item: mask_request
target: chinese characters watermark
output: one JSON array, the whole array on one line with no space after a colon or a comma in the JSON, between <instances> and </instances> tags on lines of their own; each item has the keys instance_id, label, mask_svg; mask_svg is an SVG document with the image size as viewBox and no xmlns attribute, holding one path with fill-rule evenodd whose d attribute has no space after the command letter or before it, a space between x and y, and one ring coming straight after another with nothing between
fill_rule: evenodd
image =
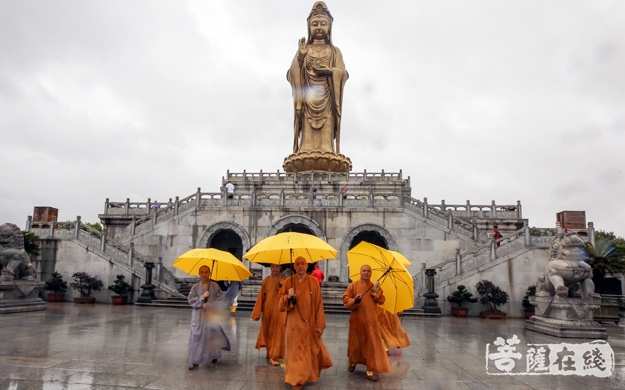
<instances>
[{"instance_id":1,"label":"chinese characters watermark","mask_svg":"<svg viewBox=\"0 0 625 390\"><path fill-rule=\"evenodd\" d=\"M529 344L521 346L521 340L514 334L512 338L506 339L499 337L492 343L486 344L486 370L489 375L571 375L606 377L611 375L614 365L614 354L612 349L606 341L600 340L586 343L572 344L565 343L557 344Z\"/></svg>"}]
</instances>

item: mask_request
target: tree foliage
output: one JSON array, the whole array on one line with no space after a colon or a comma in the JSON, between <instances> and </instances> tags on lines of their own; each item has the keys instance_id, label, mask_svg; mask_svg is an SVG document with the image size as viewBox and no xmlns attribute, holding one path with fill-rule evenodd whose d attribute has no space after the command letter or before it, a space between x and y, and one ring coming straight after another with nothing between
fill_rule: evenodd
<instances>
[{"instance_id":1,"label":"tree foliage","mask_svg":"<svg viewBox=\"0 0 625 390\"><path fill-rule=\"evenodd\" d=\"M478 301L487 307L487 312L502 312L496 307L506 304L510 295L491 282L487 280L483 280L478 282L475 287L478 294L480 297Z\"/></svg>"},{"instance_id":2,"label":"tree foliage","mask_svg":"<svg viewBox=\"0 0 625 390\"><path fill-rule=\"evenodd\" d=\"M129 292L133 290L132 286L125 281L125 276L122 274L118 274L112 285L108 285L108 290L112 291L118 296L127 296Z\"/></svg>"},{"instance_id":3,"label":"tree foliage","mask_svg":"<svg viewBox=\"0 0 625 390\"><path fill-rule=\"evenodd\" d=\"M91 223L87 222L86 225L97 231L102 232L103 229L101 224L99 222Z\"/></svg>"},{"instance_id":4,"label":"tree foliage","mask_svg":"<svg viewBox=\"0 0 625 390\"><path fill-rule=\"evenodd\" d=\"M39 241L39 237L32 232L22 231L24 242L24 248L27 254L34 257L40 255L40 248L36 242Z\"/></svg>"},{"instance_id":5,"label":"tree foliage","mask_svg":"<svg viewBox=\"0 0 625 390\"><path fill-rule=\"evenodd\" d=\"M461 308L464 302L473 303L477 302L478 300L477 298L473 298L473 294L468 291L464 285L458 285L457 290L452 293L452 295L448 296L447 299L450 303L455 303L457 308Z\"/></svg>"},{"instance_id":6,"label":"tree foliage","mask_svg":"<svg viewBox=\"0 0 625 390\"><path fill-rule=\"evenodd\" d=\"M64 294L67 290L68 286L66 281L63 280L62 275L55 271L51 276L45 283L45 287L46 291L50 291L56 294Z\"/></svg>"},{"instance_id":7,"label":"tree foliage","mask_svg":"<svg viewBox=\"0 0 625 390\"><path fill-rule=\"evenodd\" d=\"M90 297L92 291L99 291L103 286L103 282L96 277L92 277L92 276L85 272L77 272L71 275L74 281L70 283L70 287L75 290L79 292L81 297Z\"/></svg>"},{"instance_id":8,"label":"tree foliage","mask_svg":"<svg viewBox=\"0 0 625 390\"><path fill-rule=\"evenodd\" d=\"M589 255L588 263L593 270L593 282L595 283L596 291L600 293L605 293L608 288L608 284L606 280L606 275L616 273L625 273L625 239L617 236L612 232L607 232L599 230L595 234L595 245L586 242L586 249Z\"/></svg>"}]
</instances>

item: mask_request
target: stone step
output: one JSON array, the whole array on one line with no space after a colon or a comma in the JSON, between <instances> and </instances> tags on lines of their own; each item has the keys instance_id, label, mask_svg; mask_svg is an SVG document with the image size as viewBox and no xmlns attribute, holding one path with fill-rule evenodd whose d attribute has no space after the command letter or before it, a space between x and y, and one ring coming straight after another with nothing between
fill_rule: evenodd
<instances>
[{"instance_id":1,"label":"stone step","mask_svg":"<svg viewBox=\"0 0 625 390\"><path fill-rule=\"evenodd\" d=\"M139 306L162 307L181 308L186 309L190 308L187 301L182 298L167 298L169 299L153 300L152 303L134 303ZM343 314L347 315L350 313L348 309L344 307L342 303L329 299L328 301L324 300L324 312L327 314ZM424 313L422 309L417 309L413 308L403 312L404 317L437 317L441 315L439 314ZM239 311L252 311L255 304L255 300L239 298L237 309Z\"/></svg>"}]
</instances>

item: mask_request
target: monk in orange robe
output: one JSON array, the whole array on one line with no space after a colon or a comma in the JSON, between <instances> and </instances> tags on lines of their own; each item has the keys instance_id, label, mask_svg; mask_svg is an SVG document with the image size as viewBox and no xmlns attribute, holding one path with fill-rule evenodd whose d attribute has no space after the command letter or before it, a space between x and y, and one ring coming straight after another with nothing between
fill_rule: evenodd
<instances>
[{"instance_id":1,"label":"monk in orange robe","mask_svg":"<svg viewBox=\"0 0 625 390\"><path fill-rule=\"evenodd\" d=\"M324 310L319 283L314 277L306 274L308 264L305 258L297 257L294 264L296 275L285 279L280 292L279 302L281 311L286 311L286 351L285 382L291 385L293 390L300 389L308 382L316 382L320 376L321 370L332 366L332 362L321 337L326 326Z\"/></svg>"},{"instance_id":2,"label":"monk in orange robe","mask_svg":"<svg viewBox=\"0 0 625 390\"><path fill-rule=\"evenodd\" d=\"M384 348L378 317L378 306L386 301L378 281L371 282L371 266L363 265L360 271L360 279L351 283L346 290L343 296L343 304L351 311L348 344L349 371L354 372L356 365L361 364L366 365L366 379L375 382L379 379L372 373L384 373L390 371L390 363Z\"/></svg>"},{"instance_id":3,"label":"monk in orange robe","mask_svg":"<svg viewBox=\"0 0 625 390\"><path fill-rule=\"evenodd\" d=\"M285 327L286 313L279 310L279 292L283 282L283 279L280 272L280 265L270 265L271 275L265 278L262 283L251 317L252 320L257 321L262 318L256 344L256 349L266 348L266 355L269 359L271 365L275 366L279 365L278 359L284 358L285 346Z\"/></svg>"},{"instance_id":4,"label":"monk in orange robe","mask_svg":"<svg viewBox=\"0 0 625 390\"><path fill-rule=\"evenodd\" d=\"M378 308L378 318L380 325L382 337L386 351L390 348L405 348L409 346L410 342L406 333L402 327L397 314L393 314L379 307Z\"/></svg>"}]
</instances>

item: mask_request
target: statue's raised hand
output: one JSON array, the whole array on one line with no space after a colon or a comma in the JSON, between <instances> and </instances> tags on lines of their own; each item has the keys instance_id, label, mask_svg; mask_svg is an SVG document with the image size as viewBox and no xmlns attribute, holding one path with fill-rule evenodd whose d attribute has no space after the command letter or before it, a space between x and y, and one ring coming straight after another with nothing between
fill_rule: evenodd
<instances>
[{"instance_id":1,"label":"statue's raised hand","mask_svg":"<svg viewBox=\"0 0 625 390\"><path fill-rule=\"evenodd\" d=\"M308 48L306 44L306 40L303 36L298 42L299 49L298 51L300 60L301 59L303 59L306 55L308 51Z\"/></svg>"}]
</instances>

